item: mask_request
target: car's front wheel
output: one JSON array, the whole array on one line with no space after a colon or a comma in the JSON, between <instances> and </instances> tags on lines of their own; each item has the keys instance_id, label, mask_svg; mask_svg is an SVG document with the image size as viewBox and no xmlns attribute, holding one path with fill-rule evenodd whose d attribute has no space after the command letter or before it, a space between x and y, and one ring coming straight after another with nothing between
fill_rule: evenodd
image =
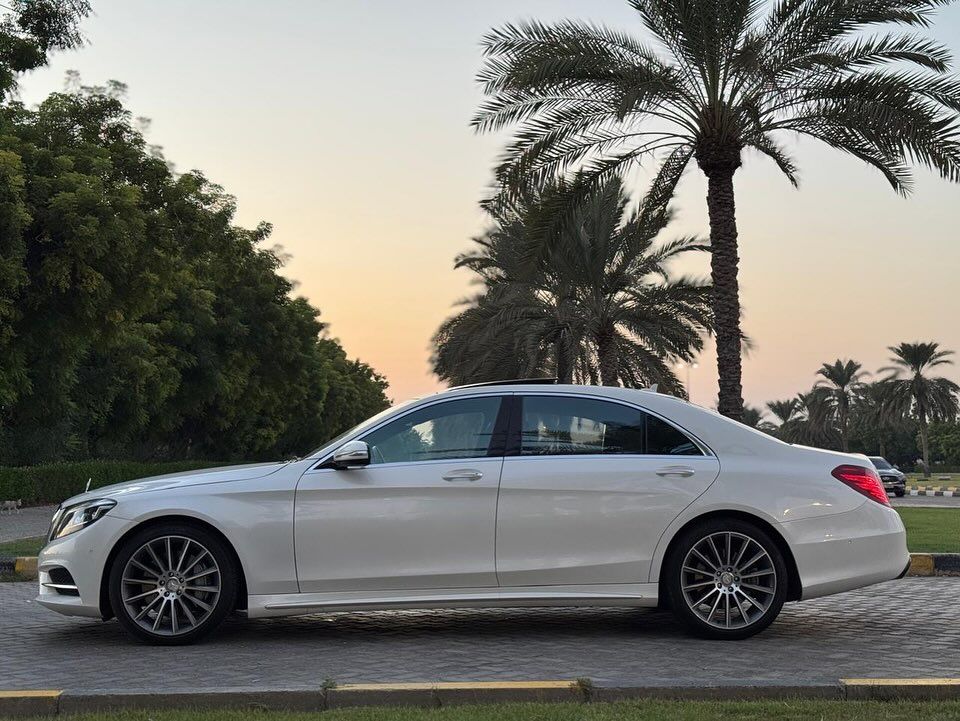
<instances>
[{"instance_id":1,"label":"car's front wheel","mask_svg":"<svg viewBox=\"0 0 960 721\"><path fill-rule=\"evenodd\" d=\"M191 643L215 629L235 606L238 576L233 557L220 538L205 529L182 523L168 523L148 527L125 540L114 560L109 577L109 597L113 611L124 630L139 640L159 645L174 645Z\"/></svg>"},{"instance_id":2,"label":"car's front wheel","mask_svg":"<svg viewBox=\"0 0 960 721\"><path fill-rule=\"evenodd\" d=\"M704 637L718 639L743 639L760 632L772 623L779 613L786 598L788 579L785 561L779 548L765 532L754 524L738 519L713 519L688 529L678 540L667 559L666 581L672 609L694 633Z\"/></svg>"}]
</instances>

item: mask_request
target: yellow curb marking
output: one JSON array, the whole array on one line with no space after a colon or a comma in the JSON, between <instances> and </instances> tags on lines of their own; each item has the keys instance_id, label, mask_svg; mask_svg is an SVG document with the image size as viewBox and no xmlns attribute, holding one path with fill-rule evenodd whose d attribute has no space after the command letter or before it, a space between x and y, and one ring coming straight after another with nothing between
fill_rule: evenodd
<instances>
[{"instance_id":1,"label":"yellow curb marking","mask_svg":"<svg viewBox=\"0 0 960 721\"><path fill-rule=\"evenodd\" d=\"M911 554L910 559L910 567L908 573L913 576L931 576L935 575L935 567L932 555L928 554Z\"/></svg>"},{"instance_id":2,"label":"yellow curb marking","mask_svg":"<svg viewBox=\"0 0 960 721\"><path fill-rule=\"evenodd\" d=\"M15 560L15 573L21 574L28 573L37 573L37 557L17 557Z\"/></svg>"},{"instance_id":3,"label":"yellow curb marking","mask_svg":"<svg viewBox=\"0 0 960 721\"><path fill-rule=\"evenodd\" d=\"M842 684L854 686L960 686L960 678L930 678L908 679L887 679L879 678L877 679L841 679Z\"/></svg>"},{"instance_id":4,"label":"yellow curb marking","mask_svg":"<svg viewBox=\"0 0 960 721\"><path fill-rule=\"evenodd\" d=\"M503 682L419 682L388 684L366 683L337 685L333 691L382 691L405 690L461 690L484 689L547 689L570 688L573 683L572 681L507 681Z\"/></svg>"},{"instance_id":5,"label":"yellow curb marking","mask_svg":"<svg viewBox=\"0 0 960 721\"><path fill-rule=\"evenodd\" d=\"M57 698L62 694L62 690L0 690L0 698Z\"/></svg>"}]
</instances>

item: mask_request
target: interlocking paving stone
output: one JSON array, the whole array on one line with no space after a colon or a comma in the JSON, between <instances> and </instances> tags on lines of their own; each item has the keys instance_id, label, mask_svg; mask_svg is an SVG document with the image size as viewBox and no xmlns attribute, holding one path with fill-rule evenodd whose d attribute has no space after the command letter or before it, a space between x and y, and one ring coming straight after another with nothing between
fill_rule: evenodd
<instances>
[{"instance_id":1,"label":"interlocking paving stone","mask_svg":"<svg viewBox=\"0 0 960 721\"><path fill-rule=\"evenodd\" d=\"M707 685L796 685L834 683L842 677L960 677L960 578L909 578L827 598L786 605L777 623L760 635L742 642L705 641L687 636L668 613L645 609L503 609L334 613L287 619L231 620L206 642L190 647L153 647L136 644L125 637L116 623L63 617L32 603L37 590L32 582L0 584L0 689L55 688L76 691L145 691L224 690L234 688L317 689L328 678L340 683L369 682L560 679L587 677L604 686Z\"/></svg>"},{"instance_id":2,"label":"interlocking paving stone","mask_svg":"<svg viewBox=\"0 0 960 721\"><path fill-rule=\"evenodd\" d=\"M20 513L12 512L6 512L0 513L0 542L5 542L23 538L34 537L44 535L48 528L56 506L40 506L20 509Z\"/></svg>"}]
</instances>

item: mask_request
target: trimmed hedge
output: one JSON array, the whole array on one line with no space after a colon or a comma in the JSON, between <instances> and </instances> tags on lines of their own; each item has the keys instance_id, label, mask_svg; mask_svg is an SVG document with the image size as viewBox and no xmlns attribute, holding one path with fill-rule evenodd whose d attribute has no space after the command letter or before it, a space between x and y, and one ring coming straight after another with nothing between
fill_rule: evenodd
<instances>
[{"instance_id":1,"label":"trimmed hedge","mask_svg":"<svg viewBox=\"0 0 960 721\"><path fill-rule=\"evenodd\" d=\"M125 481L151 476L217 466L224 463L203 461L147 462L93 460L77 462L61 462L21 467L0 466L0 501L22 499L24 505L46 503L58 503L74 495L83 492L89 478L91 489Z\"/></svg>"}]
</instances>

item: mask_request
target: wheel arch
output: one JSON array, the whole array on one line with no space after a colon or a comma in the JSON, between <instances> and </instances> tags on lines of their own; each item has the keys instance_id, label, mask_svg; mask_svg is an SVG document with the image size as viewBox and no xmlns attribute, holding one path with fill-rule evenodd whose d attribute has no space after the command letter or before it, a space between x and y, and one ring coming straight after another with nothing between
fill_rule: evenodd
<instances>
[{"instance_id":1,"label":"wheel arch","mask_svg":"<svg viewBox=\"0 0 960 721\"><path fill-rule=\"evenodd\" d=\"M171 523L181 523L199 528L211 533L219 538L232 556L238 572L238 589L235 610L247 608L247 587L245 571L242 563L233 544L221 530L209 522L193 516L178 514L172 514L153 517L146 519L127 530L114 544L105 561L101 576L99 603L101 617L106 620L114 616L109 597L109 580L111 567L121 547L132 535L150 527Z\"/></svg>"},{"instance_id":2,"label":"wheel arch","mask_svg":"<svg viewBox=\"0 0 960 721\"><path fill-rule=\"evenodd\" d=\"M721 518L733 518L754 524L770 536L783 556L787 569L788 580L787 601L798 601L802 595L802 583L796 562L791 549L783 535L772 523L758 515L740 510L728 510L724 509L706 512L690 519L674 531L660 559L659 569L657 575L660 604L664 608L667 603L665 576L667 566L666 562L682 534L690 528L706 521Z\"/></svg>"}]
</instances>

